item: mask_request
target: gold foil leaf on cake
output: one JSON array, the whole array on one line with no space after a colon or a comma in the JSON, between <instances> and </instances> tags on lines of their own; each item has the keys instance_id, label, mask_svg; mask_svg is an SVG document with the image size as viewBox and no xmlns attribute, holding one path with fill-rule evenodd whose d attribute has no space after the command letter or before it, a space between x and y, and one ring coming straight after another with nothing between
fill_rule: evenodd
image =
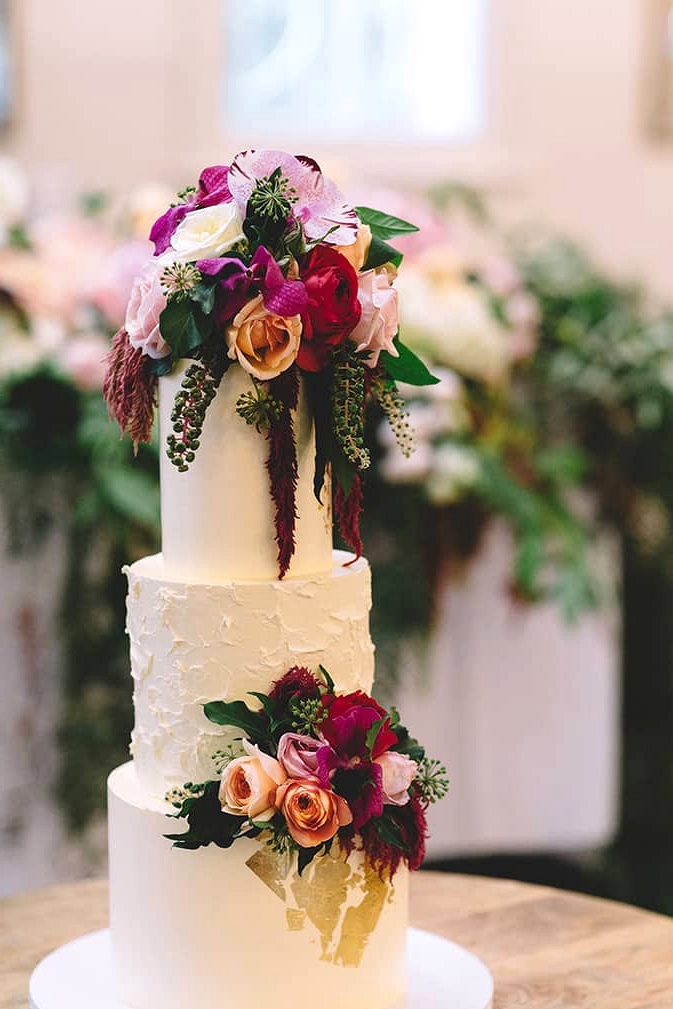
<instances>
[{"instance_id":1,"label":"gold foil leaf on cake","mask_svg":"<svg viewBox=\"0 0 673 1009\"><path fill-rule=\"evenodd\" d=\"M370 937L376 928L384 906L388 899L392 899L391 888L367 862L365 868L364 894L360 903L347 908L342 925L340 939L334 958L334 962L346 966L358 966L361 960Z\"/></svg>"},{"instance_id":2,"label":"gold foil leaf on cake","mask_svg":"<svg viewBox=\"0 0 673 1009\"><path fill-rule=\"evenodd\" d=\"M349 890L352 885L352 869L345 860L330 854L316 857L302 875L295 874L291 884L291 888L297 907L302 909L319 934L321 946L321 959L332 962L337 930L343 915L343 909L349 897Z\"/></svg>"},{"instance_id":3,"label":"gold foil leaf on cake","mask_svg":"<svg viewBox=\"0 0 673 1009\"><path fill-rule=\"evenodd\" d=\"M305 927L306 921L306 914L304 909L286 908L286 918L289 931L300 931Z\"/></svg>"},{"instance_id":4,"label":"gold foil leaf on cake","mask_svg":"<svg viewBox=\"0 0 673 1009\"><path fill-rule=\"evenodd\" d=\"M291 860L289 855L281 855L266 847L262 847L245 862L247 866L282 902L287 902L288 893L287 888L287 880L291 873Z\"/></svg>"},{"instance_id":5,"label":"gold foil leaf on cake","mask_svg":"<svg viewBox=\"0 0 673 1009\"><path fill-rule=\"evenodd\" d=\"M322 960L346 967L358 967L369 940L378 925L384 905L392 898L391 888L366 861L353 864L336 845L328 854L316 856L300 877L296 869L296 855L281 855L267 847L261 847L246 861L246 865L286 905L286 923L289 931L297 932L313 926L319 936Z\"/></svg>"}]
</instances>

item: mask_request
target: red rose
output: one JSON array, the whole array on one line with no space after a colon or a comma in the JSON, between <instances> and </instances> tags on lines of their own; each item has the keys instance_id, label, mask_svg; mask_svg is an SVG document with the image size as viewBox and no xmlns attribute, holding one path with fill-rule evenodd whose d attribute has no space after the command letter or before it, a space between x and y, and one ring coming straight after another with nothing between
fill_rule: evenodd
<instances>
[{"instance_id":1,"label":"red rose","mask_svg":"<svg viewBox=\"0 0 673 1009\"><path fill-rule=\"evenodd\" d=\"M356 272L348 261L332 247L320 244L311 253L302 266L301 279L305 285L308 301L302 315L303 331L296 361L302 370L314 372L322 370L329 362L330 351L344 341L360 321L361 307L358 298L358 281Z\"/></svg>"}]
</instances>

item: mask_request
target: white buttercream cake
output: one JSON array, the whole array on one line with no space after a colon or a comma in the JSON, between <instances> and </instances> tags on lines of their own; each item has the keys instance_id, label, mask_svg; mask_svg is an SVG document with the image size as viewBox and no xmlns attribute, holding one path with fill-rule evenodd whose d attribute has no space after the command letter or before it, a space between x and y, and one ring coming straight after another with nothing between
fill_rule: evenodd
<instances>
[{"instance_id":1,"label":"white buttercream cake","mask_svg":"<svg viewBox=\"0 0 673 1009\"><path fill-rule=\"evenodd\" d=\"M332 550L330 513L313 496L314 441L311 421L301 397L295 422L299 466L297 548L288 576L278 581L263 439L233 409L243 377L232 367L209 409L197 458L187 474L180 472L162 455L162 553L128 567L128 617L135 712L131 761L112 772L109 782L110 907L115 976L120 1000L129 1009L292 1009L308 1000L324 1009L393 1009L404 1002L408 872L402 863L391 882L373 869L361 851L342 852L337 845L299 875L295 859L245 837L226 850L213 845L189 852L172 847L165 834L179 832L184 821L169 818L168 790L212 775L212 757L232 735L206 719L202 706L210 701L243 699L251 690L264 692L293 665L328 668L338 692L370 691L373 678L373 648L369 634L370 576L367 562ZM161 448L170 429L170 408L180 373L160 379Z\"/></svg>"}]
</instances>

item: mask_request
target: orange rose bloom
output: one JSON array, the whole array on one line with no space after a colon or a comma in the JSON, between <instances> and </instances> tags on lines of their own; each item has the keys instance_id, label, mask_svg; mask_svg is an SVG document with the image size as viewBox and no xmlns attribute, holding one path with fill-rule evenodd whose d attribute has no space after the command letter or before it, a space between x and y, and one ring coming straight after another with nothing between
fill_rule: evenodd
<instances>
[{"instance_id":1,"label":"orange rose bloom","mask_svg":"<svg viewBox=\"0 0 673 1009\"><path fill-rule=\"evenodd\" d=\"M227 328L225 334L229 357L238 361L243 368L258 379L268 380L276 377L291 366L296 359L302 330L302 323L299 315L286 318L271 313L264 306L261 294L244 305Z\"/></svg>"},{"instance_id":2,"label":"orange rose bloom","mask_svg":"<svg viewBox=\"0 0 673 1009\"><path fill-rule=\"evenodd\" d=\"M276 793L275 804L285 817L289 832L298 845L308 848L315 847L333 837L340 827L352 823L352 815L345 800L331 791L324 789L317 781L290 779L279 787Z\"/></svg>"}]
</instances>

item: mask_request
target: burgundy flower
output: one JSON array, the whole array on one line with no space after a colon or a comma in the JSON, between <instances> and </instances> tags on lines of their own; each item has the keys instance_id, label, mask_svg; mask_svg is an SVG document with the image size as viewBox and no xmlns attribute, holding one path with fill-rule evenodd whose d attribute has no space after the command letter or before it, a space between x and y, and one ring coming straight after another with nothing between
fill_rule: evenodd
<instances>
[{"instance_id":1,"label":"burgundy flower","mask_svg":"<svg viewBox=\"0 0 673 1009\"><path fill-rule=\"evenodd\" d=\"M323 702L328 708L328 717L321 725L321 732L326 741L341 755L349 758L360 757L374 760L397 743L399 739L390 727L388 712L371 697L362 691L357 691L339 696L325 695ZM383 720L369 753L365 739L374 723Z\"/></svg>"},{"instance_id":2,"label":"burgundy flower","mask_svg":"<svg viewBox=\"0 0 673 1009\"><path fill-rule=\"evenodd\" d=\"M345 340L357 325L361 316L361 307L358 297L358 278L352 265L337 250L325 245L318 245L302 263L300 274L306 288L307 304L302 313L303 331L297 362L303 370L313 372L322 370L329 362L331 351Z\"/></svg>"},{"instance_id":3,"label":"burgundy flower","mask_svg":"<svg viewBox=\"0 0 673 1009\"><path fill-rule=\"evenodd\" d=\"M173 234L189 211L231 201L232 197L228 187L229 166L212 166L203 170L199 179L198 189L188 201L168 209L154 224L150 232L150 239L155 245L155 255L160 255L169 248Z\"/></svg>"},{"instance_id":4,"label":"burgundy flower","mask_svg":"<svg viewBox=\"0 0 673 1009\"><path fill-rule=\"evenodd\" d=\"M269 697L277 703L283 709L287 709L291 700L303 701L309 699L316 699L320 697L321 690L319 682L306 667L294 666L282 677L273 684Z\"/></svg>"},{"instance_id":5,"label":"burgundy flower","mask_svg":"<svg viewBox=\"0 0 673 1009\"><path fill-rule=\"evenodd\" d=\"M345 799L352 813L354 830L358 831L373 818L382 816L383 810L383 792L381 767L368 761L353 767L337 769L330 781L330 788Z\"/></svg>"}]
</instances>

